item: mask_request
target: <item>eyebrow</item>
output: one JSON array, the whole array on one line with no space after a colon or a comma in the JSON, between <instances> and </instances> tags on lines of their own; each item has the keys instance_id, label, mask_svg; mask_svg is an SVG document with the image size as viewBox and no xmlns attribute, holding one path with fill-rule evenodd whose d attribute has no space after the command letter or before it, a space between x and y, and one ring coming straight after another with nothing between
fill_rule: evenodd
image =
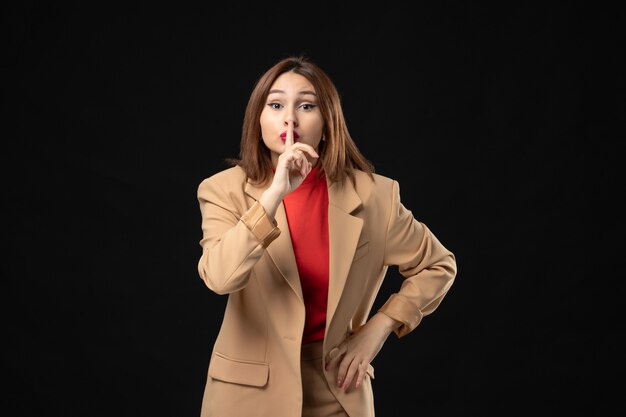
<instances>
[{"instance_id":1,"label":"eyebrow","mask_svg":"<svg viewBox=\"0 0 626 417\"><path fill-rule=\"evenodd\" d=\"M298 93L300 95L311 95L316 96L315 92L313 91L305 90ZM276 93L285 94L285 91L277 89L273 89L268 92L268 95Z\"/></svg>"}]
</instances>

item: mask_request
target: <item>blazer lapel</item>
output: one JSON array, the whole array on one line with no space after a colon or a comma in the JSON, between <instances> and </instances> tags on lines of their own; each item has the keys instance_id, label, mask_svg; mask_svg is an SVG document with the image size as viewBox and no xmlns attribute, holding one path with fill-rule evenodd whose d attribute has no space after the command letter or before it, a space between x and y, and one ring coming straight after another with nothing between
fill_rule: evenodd
<instances>
[{"instance_id":1,"label":"blazer lapel","mask_svg":"<svg viewBox=\"0 0 626 417\"><path fill-rule=\"evenodd\" d=\"M363 220L350 214L363 204L361 200L348 177L343 183L333 183L328 187L329 197L329 251L330 255L329 266L329 287L327 313L327 331L338 304L346 282L363 225Z\"/></svg>"},{"instance_id":2,"label":"blazer lapel","mask_svg":"<svg viewBox=\"0 0 626 417\"><path fill-rule=\"evenodd\" d=\"M276 212L275 219L281 232L279 235L266 249L270 257L284 278L299 298L302 303L303 301L302 289L290 235L289 228L283 203L281 202ZM262 194L268 187L269 183L263 186L259 186L248 182L245 187L245 192L257 201Z\"/></svg>"},{"instance_id":3,"label":"blazer lapel","mask_svg":"<svg viewBox=\"0 0 626 417\"><path fill-rule=\"evenodd\" d=\"M329 206L328 210L329 232L329 289L327 311L327 329L335 312L345 285L363 225L363 220L350 214L363 205L349 178L342 183L335 182L328 185ZM275 216L281 234L266 249L272 260L284 278L299 298L303 302L302 290L294 253L284 206L281 201ZM245 187L245 192L254 199L258 200L269 184L261 186L248 182Z\"/></svg>"}]
</instances>

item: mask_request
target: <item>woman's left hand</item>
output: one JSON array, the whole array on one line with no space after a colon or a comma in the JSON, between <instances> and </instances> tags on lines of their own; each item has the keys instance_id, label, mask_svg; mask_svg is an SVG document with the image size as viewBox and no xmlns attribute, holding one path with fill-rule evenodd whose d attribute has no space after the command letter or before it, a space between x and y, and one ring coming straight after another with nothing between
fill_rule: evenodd
<instances>
[{"instance_id":1,"label":"woman's left hand","mask_svg":"<svg viewBox=\"0 0 626 417\"><path fill-rule=\"evenodd\" d=\"M377 313L364 325L328 353L326 357L326 370L329 371L338 367L336 383L339 388L346 389L355 380L355 388L359 388L365 377L368 366L379 352L390 334L395 328L399 327L400 323L382 313Z\"/></svg>"}]
</instances>

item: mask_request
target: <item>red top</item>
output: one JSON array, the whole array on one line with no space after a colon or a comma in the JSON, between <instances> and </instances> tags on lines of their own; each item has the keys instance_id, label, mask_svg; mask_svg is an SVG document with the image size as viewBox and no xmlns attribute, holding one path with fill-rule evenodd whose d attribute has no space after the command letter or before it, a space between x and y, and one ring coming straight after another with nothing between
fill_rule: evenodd
<instances>
[{"instance_id":1,"label":"red top","mask_svg":"<svg viewBox=\"0 0 626 417\"><path fill-rule=\"evenodd\" d=\"M326 314L329 280L328 198L326 178L324 174L317 178L322 165L318 163L307 176L300 186L286 196L283 200L289 227L294 252L302 288L306 313L302 344L322 340L325 334Z\"/></svg>"}]
</instances>

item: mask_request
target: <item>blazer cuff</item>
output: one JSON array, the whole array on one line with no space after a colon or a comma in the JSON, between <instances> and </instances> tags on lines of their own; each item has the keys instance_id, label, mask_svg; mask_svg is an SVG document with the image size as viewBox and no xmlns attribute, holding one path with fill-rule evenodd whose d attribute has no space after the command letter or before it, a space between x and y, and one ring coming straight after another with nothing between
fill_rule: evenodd
<instances>
[{"instance_id":1,"label":"blazer cuff","mask_svg":"<svg viewBox=\"0 0 626 417\"><path fill-rule=\"evenodd\" d=\"M262 205L257 200L245 214L240 219L255 236L265 249L274 239L276 239L281 232L277 225L276 220L271 221Z\"/></svg>"},{"instance_id":2,"label":"blazer cuff","mask_svg":"<svg viewBox=\"0 0 626 417\"><path fill-rule=\"evenodd\" d=\"M396 329L394 331L398 338L402 337L409 333L417 327L423 318L422 312L417 308L411 302L401 295L397 294L392 294L388 300L378 311L403 324Z\"/></svg>"}]
</instances>

